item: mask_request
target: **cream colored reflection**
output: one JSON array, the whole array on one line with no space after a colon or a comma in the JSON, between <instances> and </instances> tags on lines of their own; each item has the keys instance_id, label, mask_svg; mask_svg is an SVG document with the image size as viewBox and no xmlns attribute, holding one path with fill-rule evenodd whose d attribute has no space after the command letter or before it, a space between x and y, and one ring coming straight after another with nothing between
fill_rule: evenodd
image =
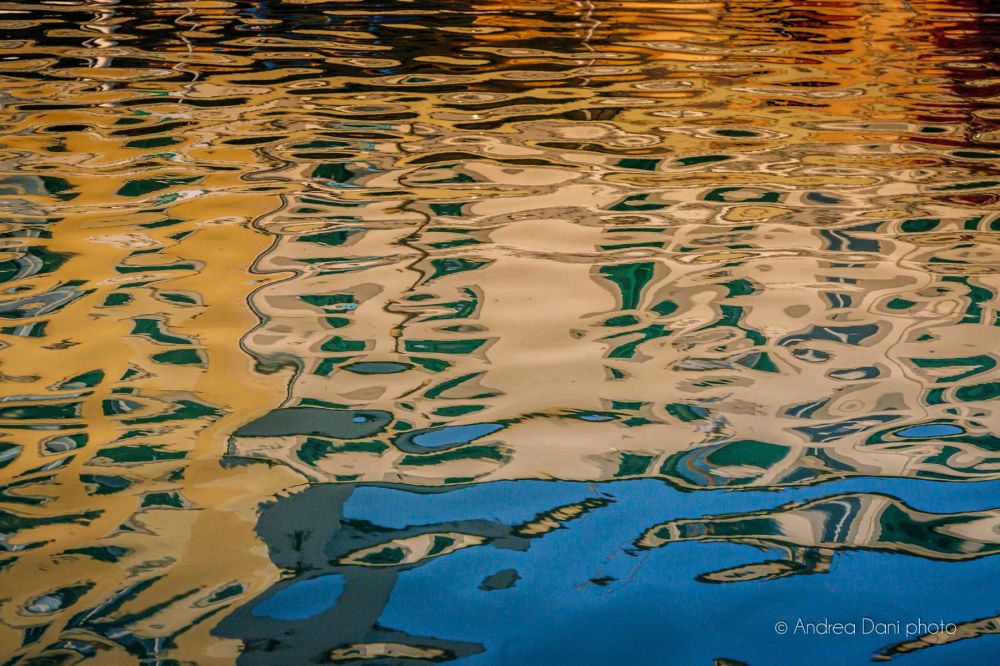
<instances>
[{"instance_id":1,"label":"cream colored reflection","mask_svg":"<svg viewBox=\"0 0 1000 666\"><path fill-rule=\"evenodd\" d=\"M930 514L914 510L894 498L873 494L846 494L760 512L675 520L649 529L636 543L642 548L655 548L685 541L724 541L775 549L786 554L783 559L748 565L702 574L698 579L718 583L778 578L789 575L823 573L829 570L832 558L837 551L861 549L900 552L938 560L967 560L994 554L1000 549L1000 511L993 510L946 514Z\"/></svg>"},{"instance_id":2,"label":"cream colored reflection","mask_svg":"<svg viewBox=\"0 0 1000 666\"><path fill-rule=\"evenodd\" d=\"M329 657L330 662L347 662L359 660L382 659L419 659L431 661L439 661L447 658L449 654L443 649L410 645L398 643L385 643L373 642L368 643L344 646L331 651Z\"/></svg>"},{"instance_id":3,"label":"cream colored reflection","mask_svg":"<svg viewBox=\"0 0 1000 666\"><path fill-rule=\"evenodd\" d=\"M588 480L622 476L622 453L652 459L645 469L694 485L796 483L835 473L993 479L998 470L990 451L967 441L870 441L881 430L955 418L951 400L928 405L928 393L957 371L927 366L931 359L961 359L988 349L995 330L990 311L975 310L966 285L941 280L939 266L996 265L992 245L959 251L962 234L886 234L896 226L889 208L904 197L921 198L922 185L875 171L808 165L808 148L787 149L803 165L786 175L767 176L768 188L753 185L770 166L757 158L756 171L694 171L675 165L664 152L657 176L611 169L610 159L538 149L545 139L587 140L620 147L643 139L604 123L521 123L501 141L457 135L433 124L393 128L419 137L398 152L443 152L453 146L495 160L532 156L577 163L576 170L442 159L436 166L391 166L385 159L347 163L346 189L332 189L321 180L258 224L279 240L257 265L265 273L292 271L296 275L259 290L251 301L264 321L244 342L265 367L295 366L287 405L328 403L340 408L385 410L417 430L457 424L503 423L506 427L475 442L497 450L498 455L420 462L388 441L379 451L340 450L306 463L298 453L304 438L238 438L233 454L278 459L314 480L388 481L435 485L450 479L554 478ZM712 467L708 482L691 481L662 468L673 455L736 438L772 443L786 450L780 460ZM995 418L987 402L963 405L966 436L988 437ZM649 280L626 297L608 271L647 265ZM699 407L712 416L688 424L667 410L672 403ZM839 160L884 159L880 151L857 145ZM399 364L388 374L359 373L356 368L372 363ZM969 277L994 294L995 275ZM572 417L579 413L612 414L606 423ZM320 244L323 234L341 233L340 245ZM974 380L987 383L998 376L991 366ZM774 165L787 157L780 147L767 153ZM320 209L338 222L309 221ZM378 196L409 189L411 200ZM801 466L818 472L791 481ZM892 308L902 300L911 304L903 313Z\"/></svg>"},{"instance_id":4,"label":"cream colored reflection","mask_svg":"<svg viewBox=\"0 0 1000 666\"><path fill-rule=\"evenodd\" d=\"M416 563L434 557L446 555L461 549L479 545L485 542L484 538L472 535L450 532L446 533L428 533L402 539L393 539L388 542L353 552L341 559L340 563L364 566L398 566ZM385 553L395 554L392 551L398 551L400 556L386 557Z\"/></svg>"}]
</instances>

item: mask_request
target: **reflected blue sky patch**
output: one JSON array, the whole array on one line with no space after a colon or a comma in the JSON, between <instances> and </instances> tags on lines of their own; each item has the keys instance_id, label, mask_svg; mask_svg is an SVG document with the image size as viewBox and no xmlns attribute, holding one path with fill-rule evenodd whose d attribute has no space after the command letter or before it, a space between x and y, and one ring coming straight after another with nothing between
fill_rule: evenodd
<instances>
[{"instance_id":1,"label":"reflected blue sky patch","mask_svg":"<svg viewBox=\"0 0 1000 666\"><path fill-rule=\"evenodd\" d=\"M466 443L495 432L502 429L503 425L496 423L475 424L451 426L428 430L412 436L412 442L422 447L431 449Z\"/></svg>"},{"instance_id":2,"label":"reflected blue sky patch","mask_svg":"<svg viewBox=\"0 0 1000 666\"><path fill-rule=\"evenodd\" d=\"M296 582L272 595L254 608L251 613L254 617L267 617L272 619L293 621L306 619L321 614L334 606L344 589L344 579L339 575L327 575Z\"/></svg>"},{"instance_id":3,"label":"reflected blue sky patch","mask_svg":"<svg viewBox=\"0 0 1000 666\"><path fill-rule=\"evenodd\" d=\"M996 610L977 590L989 589L996 572L995 557L953 563L863 550L837 553L830 573L768 581L717 585L695 581L699 573L782 556L734 543L676 543L651 551L634 551L632 542L645 528L664 519L757 510L837 493L880 492L898 496L921 511L954 512L994 507L1000 482L949 484L915 480L856 478L818 486L772 491L708 491L685 493L652 479L596 484L531 481L489 483L438 495L423 495L383 488L358 488L345 513L375 521L417 524L482 516L487 505L511 521L537 510L596 495L611 496L615 502L532 542L527 551L486 548L469 548L402 573L379 623L415 633L484 642L487 651L463 660L462 664L609 664L656 663L698 666L723 656L755 665L811 663L815 666L869 663L874 652L905 637L868 635L842 636L780 636L772 629L777 621L859 621L866 616L881 621L922 619L961 622L995 614ZM986 636L899 657L902 666L977 663L1000 650L1000 636ZM518 571L519 585L499 591L482 591L477 585L488 576L505 569ZM427 614L426 607L461 608L461 613ZM603 586L591 582L606 577L614 580Z\"/></svg>"},{"instance_id":4,"label":"reflected blue sky patch","mask_svg":"<svg viewBox=\"0 0 1000 666\"><path fill-rule=\"evenodd\" d=\"M895 432L896 436L911 438L924 438L948 436L961 434L965 431L956 425L939 423L929 424L911 426Z\"/></svg>"}]
</instances>

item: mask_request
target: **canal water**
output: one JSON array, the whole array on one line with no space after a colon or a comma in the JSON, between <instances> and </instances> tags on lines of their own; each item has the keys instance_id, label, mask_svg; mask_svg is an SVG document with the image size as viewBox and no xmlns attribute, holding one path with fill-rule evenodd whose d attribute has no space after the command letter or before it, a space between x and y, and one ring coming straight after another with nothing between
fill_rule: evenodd
<instances>
[{"instance_id":1,"label":"canal water","mask_svg":"<svg viewBox=\"0 0 1000 666\"><path fill-rule=\"evenodd\" d=\"M296 665L314 663L519 665L664 664L729 666L994 663L1000 656L996 553L1000 550L1000 303L1000 10L990 0L383 0L27 0L0 4L0 664Z\"/></svg>"}]
</instances>

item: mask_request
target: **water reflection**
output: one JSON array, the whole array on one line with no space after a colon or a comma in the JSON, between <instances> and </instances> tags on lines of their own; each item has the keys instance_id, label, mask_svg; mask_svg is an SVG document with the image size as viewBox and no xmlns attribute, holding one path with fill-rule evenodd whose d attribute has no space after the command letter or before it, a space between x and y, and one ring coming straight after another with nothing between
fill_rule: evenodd
<instances>
[{"instance_id":1,"label":"water reflection","mask_svg":"<svg viewBox=\"0 0 1000 666\"><path fill-rule=\"evenodd\" d=\"M489 519L465 519L396 528L344 517L342 509L351 496L353 487L321 485L265 508L257 532L268 545L273 563L296 576L281 583L222 622L217 630L221 635L242 638L245 646L239 663L309 662L326 657L333 662L385 658L447 661L483 652L482 644L413 636L378 624L400 574L430 561L466 548L486 546L513 551L527 551L532 540L609 503L605 500L592 498L541 513L528 522L512 525ZM508 589L517 581L516 571L506 569L483 580L480 590Z\"/></svg>"},{"instance_id":2,"label":"water reflection","mask_svg":"<svg viewBox=\"0 0 1000 666\"><path fill-rule=\"evenodd\" d=\"M769 634L775 620L798 615L933 612L961 626L960 635L794 645L815 663L835 663L845 648L856 658L971 659L995 649L995 610L974 602L996 547L997 415L998 238L996 13L980 2L498 2L60 2L0 3L0 578L0 655L17 664L66 660L251 663L314 659L375 662L612 663L658 658L683 663L773 663L791 644ZM765 561L747 565L746 545L766 549ZM862 561L875 583L857 584Z\"/></svg>"},{"instance_id":3,"label":"water reflection","mask_svg":"<svg viewBox=\"0 0 1000 666\"><path fill-rule=\"evenodd\" d=\"M993 554L999 548L997 522L1000 517L996 510L955 514L933 515L915 511L894 498L875 494L852 494L824 498L775 510L750 514L714 516L695 520L678 520L650 529L637 544L641 547L652 548L684 540L707 541L722 540L780 549L786 553L788 559L708 574L699 577L707 582L732 582L742 580L770 579L793 574L828 572L833 551L844 549L886 550L936 559L955 560L977 558Z\"/></svg>"},{"instance_id":4,"label":"water reflection","mask_svg":"<svg viewBox=\"0 0 1000 666\"><path fill-rule=\"evenodd\" d=\"M264 506L257 531L285 578L220 622L215 633L244 640L240 664L414 658L437 662L463 658L475 663L592 663L624 660L633 655L679 659L683 664L734 653L761 662L785 649L760 609L791 615L816 607L815 595L825 590L824 612L846 612L871 590L871 576L897 575L900 567L930 580L962 561L969 567L948 575L956 591L987 584L993 568L982 560L997 550L996 511L967 511L960 508L986 501L994 484L953 492L921 482L899 482L892 491L947 507L947 513L928 514L891 497L857 490L816 500L803 490L787 505L772 510L773 494L756 491L732 494L684 494L649 480L594 484L523 481L435 489L365 484L319 484ZM994 618L960 622L950 636L915 636L903 642L878 634L839 642L834 654L818 654L826 663L872 656L880 660L995 632ZM940 607L940 591L889 583L886 596L865 600L865 617L886 618L901 608L926 616ZM800 598L745 583L821 572L838 577L835 588L802 584ZM686 645L681 636L703 622L759 632L754 642L738 630L704 644ZM746 565L746 548L684 553L684 542L748 545L783 558ZM709 511L710 518L677 520L646 528L640 523L661 512ZM978 604L973 594L951 609L966 616ZM834 559L847 550L874 553L867 558ZM898 561L899 553L921 558L909 566ZM889 562L878 559L877 552L897 553ZM681 549L670 560L661 557L674 548ZM749 608L758 609L753 617L740 617ZM665 643L656 626L674 639Z\"/></svg>"}]
</instances>

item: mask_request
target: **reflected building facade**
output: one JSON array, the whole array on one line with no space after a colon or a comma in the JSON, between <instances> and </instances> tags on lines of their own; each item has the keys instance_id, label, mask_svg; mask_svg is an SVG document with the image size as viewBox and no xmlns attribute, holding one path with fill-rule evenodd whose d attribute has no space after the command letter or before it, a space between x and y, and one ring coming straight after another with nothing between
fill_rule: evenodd
<instances>
[{"instance_id":1,"label":"reflected building facade","mask_svg":"<svg viewBox=\"0 0 1000 666\"><path fill-rule=\"evenodd\" d=\"M732 582L828 572L837 551L864 550L967 563L995 552L994 510L944 510L880 493L883 480L997 481L997 198L993 16L979 3L812 4L774 3L444 3L413 7L332 3L48 4L44 18L30 9L0 23L2 130L0 301L0 577L0 645L14 663L36 658L260 663L278 654L335 659L440 660L487 654L485 638L382 627L387 600L407 597L398 580L477 553L516 550L547 560L543 547L620 509L619 522L636 526L616 555L690 540L766 545L782 552L779 560L702 572L705 580ZM415 508L496 483L665 481L678 490L799 491L852 477L872 485L864 492L833 491L775 509L660 515L640 500L615 506L608 486L589 500L544 499L534 520L496 520L485 503L476 517L360 525L338 513L351 494L368 487L410 488ZM289 609L319 590L335 601L311 615L287 616ZM963 624L963 637L993 632L989 618ZM514 574L503 572L484 586L513 585ZM310 546L291 545L312 530Z\"/></svg>"}]
</instances>

